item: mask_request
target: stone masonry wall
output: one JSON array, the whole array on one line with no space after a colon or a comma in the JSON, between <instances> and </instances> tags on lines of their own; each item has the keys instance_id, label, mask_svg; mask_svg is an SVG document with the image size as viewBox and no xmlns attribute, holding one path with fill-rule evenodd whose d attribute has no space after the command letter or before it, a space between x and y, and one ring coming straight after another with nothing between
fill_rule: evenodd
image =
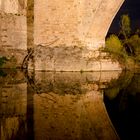
<instances>
[{"instance_id":1,"label":"stone masonry wall","mask_svg":"<svg viewBox=\"0 0 140 140\"><path fill-rule=\"evenodd\" d=\"M27 0L0 0L0 11L2 11L6 13L9 13L18 14L16 13L20 14L18 13L23 14L24 13L25 15L26 11Z\"/></svg>"},{"instance_id":2,"label":"stone masonry wall","mask_svg":"<svg viewBox=\"0 0 140 140\"><path fill-rule=\"evenodd\" d=\"M99 48L105 46L105 37L107 33L109 27L115 15L119 9L122 4L124 0L60 0L42 0L40 3L40 0L34 0L34 37L35 49L34 47L35 52L34 57L35 55L35 66L34 64L36 70L61 71L89 71L112 70L120 70L121 68L119 64L111 61L108 57L106 54L106 58L101 55L100 54Z\"/></svg>"},{"instance_id":3,"label":"stone masonry wall","mask_svg":"<svg viewBox=\"0 0 140 140\"><path fill-rule=\"evenodd\" d=\"M105 37L109 27L115 15L119 9L122 4L124 0L60 0L62 1L56 0L27 0L0 0L0 57L5 56L8 58L9 62L3 66L4 68L15 67L20 67L22 64L27 53L27 48L35 51L34 56L28 63L28 68L31 69L41 70L70 71L86 71L109 70L119 70L121 69L118 63L113 63L110 59L100 56L99 53L100 53L99 48L105 46Z\"/></svg>"},{"instance_id":4,"label":"stone masonry wall","mask_svg":"<svg viewBox=\"0 0 140 140\"><path fill-rule=\"evenodd\" d=\"M4 66L5 67L13 67L20 66L26 54L27 46L27 32L26 9L27 7L26 0L0 0L0 56L6 56L10 61L9 63ZM13 58L17 62L15 63L11 62Z\"/></svg>"},{"instance_id":5,"label":"stone masonry wall","mask_svg":"<svg viewBox=\"0 0 140 140\"><path fill-rule=\"evenodd\" d=\"M60 0L40 0L35 0L34 9L34 18L35 16L34 25L34 37L35 43L36 45L41 44L47 45L53 43L53 46L59 46L64 45L69 46L78 45L76 46L82 45L90 48L91 49L100 48L98 47L104 46L105 37L107 33L109 27L114 17L118 11L124 0Z\"/></svg>"},{"instance_id":6,"label":"stone masonry wall","mask_svg":"<svg viewBox=\"0 0 140 140\"><path fill-rule=\"evenodd\" d=\"M64 46L58 47L59 46L53 47L46 47L39 45L41 46L36 46L34 55L35 57L35 69L38 70L57 71L93 71L112 70L121 70L120 64L116 62L112 62L112 60L106 55L108 54L101 53L97 50L89 50L85 47L72 46L68 47Z\"/></svg>"}]
</instances>

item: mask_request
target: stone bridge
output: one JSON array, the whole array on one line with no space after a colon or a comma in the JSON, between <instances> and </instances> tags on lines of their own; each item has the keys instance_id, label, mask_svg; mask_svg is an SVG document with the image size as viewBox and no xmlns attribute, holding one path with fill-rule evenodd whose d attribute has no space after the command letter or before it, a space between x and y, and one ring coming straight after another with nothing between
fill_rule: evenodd
<instances>
[{"instance_id":1,"label":"stone bridge","mask_svg":"<svg viewBox=\"0 0 140 140\"><path fill-rule=\"evenodd\" d=\"M114 63L110 60L106 54L100 54L99 48L105 46L105 37L107 33L111 23L122 4L125 0L60 0L62 1L56 0L27 0L0 0L0 42L0 56L6 55L10 60L14 57L18 66L20 66L24 60L28 61L28 68L31 69L41 70L58 71L81 71L112 70L119 70L121 69L118 63ZM31 54L28 55L27 60L24 58L29 48L32 48L34 53L32 58L29 62L29 57ZM11 63L4 66L6 67L10 67ZM7 54L8 50L11 53Z\"/></svg>"}]
</instances>

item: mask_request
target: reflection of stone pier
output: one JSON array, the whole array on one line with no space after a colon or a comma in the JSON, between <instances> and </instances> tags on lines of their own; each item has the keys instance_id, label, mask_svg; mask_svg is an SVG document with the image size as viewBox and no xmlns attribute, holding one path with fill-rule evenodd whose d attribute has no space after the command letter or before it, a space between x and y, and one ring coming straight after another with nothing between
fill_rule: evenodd
<instances>
[{"instance_id":1,"label":"reflection of stone pier","mask_svg":"<svg viewBox=\"0 0 140 140\"><path fill-rule=\"evenodd\" d=\"M108 72L99 73L101 72L89 73L69 73L63 72L65 73L60 73L36 72L35 79L35 83L34 88L38 94L34 94L34 116L35 120L34 125L35 137L37 140L42 139L59 139L64 140L62 139L73 140L77 139L79 140L83 139L94 140L98 139L103 140L115 140L119 139L111 123L106 111L103 101L103 96L100 89L105 88L106 84L119 76L119 72L106 73Z\"/></svg>"},{"instance_id":2,"label":"reflection of stone pier","mask_svg":"<svg viewBox=\"0 0 140 140\"><path fill-rule=\"evenodd\" d=\"M3 71L3 76L4 77L0 76L0 129L0 139L3 140L7 140L12 138L15 139L19 139L19 137L23 137L24 140L25 136L26 135L22 135L27 131L26 121L27 105L27 84L24 78L24 77L23 73L19 72L14 72L9 71L5 72L7 70Z\"/></svg>"},{"instance_id":3,"label":"reflection of stone pier","mask_svg":"<svg viewBox=\"0 0 140 140\"><path fill-rule=\"evenodd\" d=\"M39 140L50 139L54 140L59 139L63 140L64 139L73 140L77 139L79 140L83 139L94 140L98 139L105 140L117 140L119 139L114 129L104 106L103 100L102 89L113 79L118 78L120 72L102 72L87 73L71 72L58 73L46 72L35 72L35 75L28 75L28 78L26 80L23 73L18 71L3 71L3 73L0 77L0 138L1 140L14 139L24 140L29 139L34 139Z\"/></svg>"},{"instance_id":4,"label":"reflection of stone pier","mask_svg":"<svg viewBox=\"0 0 140 140\"><path fill-rule=\"evenodd\" d=\"M43 139L64 139L73 140L77 139L79 140L83 139L94 140L98 139L105 140L115 140L119 139L115 132L109 119L103 103L101 94L98 92L93 91L93 92L86 93L85 95L69 95L61 96L53 93L37 95L37 93L34 97L35 106L34 106L35 130L34 128L36 140Z\"/></svg>"}]
</instances>

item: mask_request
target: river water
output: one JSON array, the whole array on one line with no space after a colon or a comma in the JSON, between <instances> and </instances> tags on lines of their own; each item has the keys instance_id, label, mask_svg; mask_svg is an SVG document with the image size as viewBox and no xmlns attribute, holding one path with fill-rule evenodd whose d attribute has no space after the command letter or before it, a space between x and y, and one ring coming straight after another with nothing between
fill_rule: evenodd
<instances>
[{"instance_id":1,"label":"river water","mask_svg":"<svg viewBox=\"0 0 140 140\"><path fill-rule=\"evenodd\" d=\"M122 140L135 140L140 139L140 134L139 136L140 128L140 73L136 73L126 72L125 75L122 76L118 79L109 84L109 86L108 88L104 90L104 100L107 110L112 121L119 135Z\"/></svg>"},{"instance_id":2,"label":"river water","mask_svg":"<svg viewBox=\"0 0 140 140\"><path fill-rule=\"evenodd\" d=\"M138 129L136 127L140 126L139 116L140 100L140 75L137 73L116 71L108 72L52 72L26 71L22 71L15 69L10 70L6 69L1 69L0 72L0 140L75 140L119 140L119 138L122 140L135 139L136 136L139 137Z\"/></svg>"}]
</instances>

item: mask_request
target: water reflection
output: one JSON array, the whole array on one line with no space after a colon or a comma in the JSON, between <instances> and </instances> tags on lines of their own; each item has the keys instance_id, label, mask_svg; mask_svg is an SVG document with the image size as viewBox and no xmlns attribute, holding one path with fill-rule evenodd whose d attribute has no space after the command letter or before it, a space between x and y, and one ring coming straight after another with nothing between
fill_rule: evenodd
<instances>
[{"instance_id":1,"label":"water reflection","mask_svg":"<svg viewBox=\"0 0 140 140\"><path fill-rule=\"evenodd\" d=\"M119 139L108 117L103 101L103 91L108 85L108 83L114 79L117 79L121 72L103 72L85 73L71 72L73 73L66 72L62 73L42 72L33 72L24 73L18 70L1 70L0 73L0 140L24 140L28 139L33 140L49 140L47 139L56 140L73 140L77 139L84 140L86 139L91 140L101 139L102 140L115 140Z\"/></svg>"},{"instance_id":2,"label":"water reflection","mask_svg":"<svg viewBox=\"0 0 140 140\"><path fill-rule=\"evenodd\" d=\"M121 77L117 80L112 81L109 85L107 89L105 89L104 94L104 100L110 117L121 139L124 140L140 139L139 131L140 121L140 75L139 73L135 73L127 72L128 73L123 73Z\"/></svg>"},{"instance_id":3,"label":"water reflection","mask_svg":"<svg viewBox=\"0 0 140 140\"><path fill-rule=\"evenodd\" d=\"M19 137L21 137L20 139L24 140L26 136L27 128L26 118L27 106L27 84L24 78L22 77L24 77L23 73L12 71L0 70L0 127L0 139L3 140L10 140L19 139Z\"/></svg>"}]
</instances>

